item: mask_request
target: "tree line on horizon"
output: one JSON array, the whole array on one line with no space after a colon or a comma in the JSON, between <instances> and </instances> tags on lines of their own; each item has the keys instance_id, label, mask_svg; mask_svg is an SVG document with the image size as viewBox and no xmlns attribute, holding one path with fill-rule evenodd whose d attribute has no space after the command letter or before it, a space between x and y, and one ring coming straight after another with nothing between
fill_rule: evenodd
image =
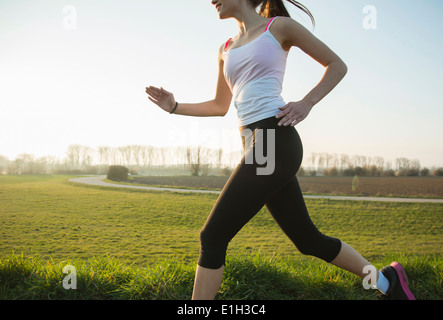
<instances>
[{"instance_id":1,"label":"tree line on horizon","mask_svg":"<svg viewBox=\"0 0 443 320\"><path fill-rule=\"evenodd\" d=\"M227 152L220 148L212 148L197 146L160 147L137 145L128 145L119 147L101 146L95 149L88 146L74 144L68 146L64 158L60 159L53 156L37 157L31 154L24 153L11 160L4 156L0 155L0 173L19 174L106 174L109 167L118 165L127 167L131 174L155 175L160 174L188 174L196 176L201 175L229 175L240 160L243 154L242 150ZM443 168L431 168L421 167L420 161L416 159L398 158L393 161L388 161L381 157L371 157L359 155L320 153L313 153L303 160L302 166L298 172L298 176L315 176L319 175L328 176L430 176L428 175L443 176Z\"/></svg>"}]
</instances>

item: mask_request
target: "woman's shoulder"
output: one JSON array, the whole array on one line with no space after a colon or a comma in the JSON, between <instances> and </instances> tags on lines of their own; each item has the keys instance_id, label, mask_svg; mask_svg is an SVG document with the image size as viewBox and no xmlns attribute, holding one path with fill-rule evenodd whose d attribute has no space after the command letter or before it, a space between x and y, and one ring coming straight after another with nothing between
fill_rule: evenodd
<instances>
[{"instance_id":1,"label":"woman's shoulder","mask_svg":"<svg viewBox=\"0 0 443 320\"><path fill-rule=\"evenodd\" d=\"M290 17L283 16L279 16L274 18L275 21L272 22L272 24L271 28L273 29L284 30L288 28L300 25L302 25L294 19Z\"/></svg>"},{"instance_id":2,"label":"woman's shoulder","mask_svg":"<svg viewBox=\"0 0 443 320\"><path fill-rule=\"evenodd\" d=\"M285 38L287 37L288 33L293 32L294 28L297 28L298 22L297 22L293 19L290 17L283 16L279 16L274 18L274 20L270 26L269 29L274 36L279 36Z\"/></svg>"},{"instance_id":3,"label":"woman's shoulder","mask_svg":"<svg viewBox=\"0 0 443 320\"><path fill-rule=\"evenodd\" d=\"M273 23L270 30L274 36L282 45L285 50L289 50L290 47L298 44L305 39L307 34L311 33L300 23L292 18L288 17L278 17Z\"/></svg>"}]
</instances>

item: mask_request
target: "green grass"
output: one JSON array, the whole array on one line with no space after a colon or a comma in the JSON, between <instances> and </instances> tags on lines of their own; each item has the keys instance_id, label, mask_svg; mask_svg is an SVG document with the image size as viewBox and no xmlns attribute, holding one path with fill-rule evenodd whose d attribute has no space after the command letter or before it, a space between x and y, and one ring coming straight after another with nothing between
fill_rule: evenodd
<instances>
[{"instance_id":1,"label":"green grass","mask_svg":"<svg viewBox=\"0 0 443 320\"><path fill-rule=\"evenodd\" d=\"M164 261L144 268L126 264L107 258L96 258L75 261L69 260L56 263L52 260L45 262L37 258L11 255L0 260L0 299L44 299L123 300L129 299L170 300L186 300L191 298L194 275L194 266L173 261ZM368 300L383 299L377 290L364 290L360 279L346 272L325 263L320 263L312 258L304 259L300 258L270 259L256 255L248 257L230 257L227 261L223 282L217 300L348 300ZM399 255L386 257L380 261L386 264L393 260L401 260L403 265L408 270L410 284L417 299L438 300L443 298L441 290L443 265L441 259L435 256L414 256ZM65 265L75 266L77 273L77 290L65 290L61 284L66 274L61 271Z\"/></svg>"},{"instance_id":2,"label":"green grass","mask_svg":"<svg viewBox=\"0 0 443 320\"><path fill-rule=\"evenodd\" d=\"M0 299L190 299L195 265L199 251L199 233L218 195L162 192L106 188L69 183L66 176L0 176ZM321 231L349 243L378 267L388 264L393 260L399 260L407 269L417 297L423 299L442 299L442 223L443 204L334 201L321 199L305 199L312 219ZM362 289L359 278L316 259L300 255L264 208L240 232L230 244L225 275L218 299L376 299L380 297L374 292ZM79 277L78 290L64 290L60 283L63 278L62 267L67 264L75 265Z\"/></svg>"}]
</instances>

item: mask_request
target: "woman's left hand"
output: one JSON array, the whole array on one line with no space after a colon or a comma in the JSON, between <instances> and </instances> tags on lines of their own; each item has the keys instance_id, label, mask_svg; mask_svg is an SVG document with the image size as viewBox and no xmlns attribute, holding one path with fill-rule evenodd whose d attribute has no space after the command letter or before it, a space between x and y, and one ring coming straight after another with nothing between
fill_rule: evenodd
<instances>
[{"instance_id":1,"label":"woman's left hand","mask_svg":"<svg viewBox=\"0 0 443 320\"><path fill-rule=\"evenodd\" d=\"M302 100L297 102L291 102L284 106L279 108L281 111L275 118L282 118L277 125L282 126L295 126L306 118L312 109L313 105Z\"/></svg>"}]
</instances>

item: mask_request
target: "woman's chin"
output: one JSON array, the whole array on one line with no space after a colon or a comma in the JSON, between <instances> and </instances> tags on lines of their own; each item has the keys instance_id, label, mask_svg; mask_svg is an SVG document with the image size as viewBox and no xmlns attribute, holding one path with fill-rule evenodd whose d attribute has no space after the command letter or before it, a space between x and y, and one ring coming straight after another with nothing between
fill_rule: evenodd
<instances>
[{"instance_id":1,"label":"woman's chin","mask_svg":"<svg viewBox=\"0 0 443 320\"><path fill-rule=\"evenodd\" d=\"M227 19L232 17L228 15L227 14L222 12L218 12L219 19L222 20Z\"/></svg>"}]
</instances>

